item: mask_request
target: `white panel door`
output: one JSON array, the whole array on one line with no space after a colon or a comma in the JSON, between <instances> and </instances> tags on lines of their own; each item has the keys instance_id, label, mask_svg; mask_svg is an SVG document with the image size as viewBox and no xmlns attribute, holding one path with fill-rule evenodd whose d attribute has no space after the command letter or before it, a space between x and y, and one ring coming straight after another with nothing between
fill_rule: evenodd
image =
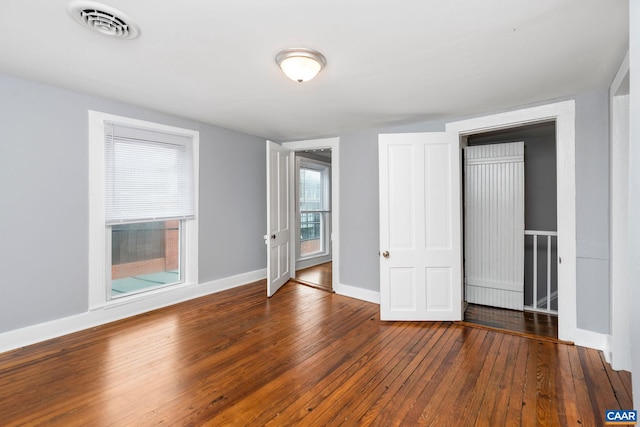
<instances>
[{"instance_id":1,"label":"white panel door","mask_svg":"<svg viewBox=\"0 0 640 427\"><path fill-rule=\"evenodd\" d=\"M267 296L271 296L291 278L290 261L290 226L291 226L289 205L290 201L289 193L290 165L289 158L291 151L271 141L267 141L267 233L264 237L267 248Z\"/></svg>"},{"instance_id":2,"label":"white panel door","mask_svg":"<svg viewBox=\"0 0 640 427\"><path fill-rule=\"evenodd\" d=\"M466 301L471 303L518 310L523 310L524 298L524 142L507 143L465 147L465 271Z\"/></svg>"},{"instance_id":3,"label":"white panel door","mask_svg":"<svg viewBox=\"0 0 640 427\"><path fill-rule=\"evenodd\" d=\"M416 134L379 134L380 246L381 320L462 320L460 174L460 156L458 135L451 133L420 133Z\"/></svg>"}]
</instances>

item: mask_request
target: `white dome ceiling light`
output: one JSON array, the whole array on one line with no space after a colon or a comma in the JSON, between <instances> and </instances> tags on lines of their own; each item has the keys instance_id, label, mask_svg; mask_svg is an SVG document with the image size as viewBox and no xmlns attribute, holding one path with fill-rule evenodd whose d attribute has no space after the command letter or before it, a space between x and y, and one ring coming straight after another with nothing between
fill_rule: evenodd
<instances>
[{"instance_id":1,"label":"white dome ceiling light","mask_svg":"<svg viewBox=\"0 0 640 427\"><path fill-rule=\"evenodd\" d=\"M116 38L129 39L136 38L140 33L139 29L127 15L111 7L96 2L90 1L77 0L69 3L67 10L71 17L79 23L89 29L98 33Z\"/></svg>"},{"instance_id":2,"label":"white dome ceiling light","mask_svg":"<svg viewBox=\"0 0 640 427\"><path fill-rule=\"evenodd\" d=\"M293 48L280 51L275 58L277 64L281 68L285 75L291 79L300 83L308 81L314 78L322 69L326 64L326 59L322 54L312 49L304 48Z\"/></svg>"}]
</instances>

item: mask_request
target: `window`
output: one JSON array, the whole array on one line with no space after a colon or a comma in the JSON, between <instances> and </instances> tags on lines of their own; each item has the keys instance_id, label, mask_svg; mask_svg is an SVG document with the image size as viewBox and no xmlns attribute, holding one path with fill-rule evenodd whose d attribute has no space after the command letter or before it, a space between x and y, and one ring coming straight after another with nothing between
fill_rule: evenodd
<instances>
[{"instance_id":1,"label":"window","mask_svg":"<svg viewBox=\"0 0 640 427\"><path fill-rule=\"evenodd\" d=\"M90 130L91 210L90 307L100 306L110 301L159 289L172 285L197 283L197 187L198 132L94 112L90 112Z\"/></svg>"},{"instance_id":2,"label":"window","mask_svg":"<svg viewBox=\"0 0 640 427\"><path fill-rule=\"evenodd\" d=\"M298 250L299 259L327 255L330 250L328 242L330 234L330 212L329 203L330 197L329 174L329 165L324 163L304 158L298 156L297 160L298 182L299 180L298 192L299 234Z\"/></svg>"},{"instance_id":3,"label":"window","mask_svg":"<svg viewBox=\"0 0 640 427\"><path fill-rule=\"evenodd\" d=\"M111 298L115 298L144 291L149 289L182 282L180 232L182 220L169 220L167 221L153 221L128 224L111 225Z\"/></svg>"}]
</instances>

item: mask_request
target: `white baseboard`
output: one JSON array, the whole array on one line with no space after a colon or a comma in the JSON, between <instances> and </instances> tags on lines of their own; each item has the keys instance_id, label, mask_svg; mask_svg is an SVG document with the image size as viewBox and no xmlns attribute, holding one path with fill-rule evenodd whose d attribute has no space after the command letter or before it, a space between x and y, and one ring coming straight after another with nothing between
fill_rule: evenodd
<instances>
[{"instance_id":1,"label":"white baseboard","mask_svg":"<svg viewBox=\"0 0 640 427\"><path fill-rule=\"evenodd\" d=\"M380 294L379 292L356 287L342 284L338 284L338 286L334 285L333 288L336 294L362 300L376 304L380 304Z\"/></svg>"},{"instance_id":2,"label":"white baseboard","mask_svg":"<svg viewBox=\"0 0 640 427\"><path fill-rule=\"evenodd\" d=\"M602 351L607 362L611 364L611 357L609 345L609 337L608 335L586 330L576 328L571 333L570 341L573 341L575 345L586 347Z\"/></svg>"},{"instance_id":3,"label":"white baseboard","mask_svg":"<svg viewBox=\"0 0 640 427\"><path fill-rule=\"evenodd\" d=\"M168 288L149 297L118 301L100 308L63 318L26 327L6 332L0 334L0 352L4 352L93 327L129 317L196 298L236 287L266 278L266 268L204 283Z\"/></svg>"},{"instance_id":4,"label":"white baseboard","mask_svg":"<svg viewBox=\"0 0 640 427\"><path fill-rule=\"evenodd\" d=\"M613 369L618 370L629 370L630 366L619 367L619 366L614 367L614 363L613 356L614 350L613 339L612 335L607 335L606 338L606 345L607 351L605 352L603 351L605 358L606 361L611 365Z\"/></svg>"}]
</instances>

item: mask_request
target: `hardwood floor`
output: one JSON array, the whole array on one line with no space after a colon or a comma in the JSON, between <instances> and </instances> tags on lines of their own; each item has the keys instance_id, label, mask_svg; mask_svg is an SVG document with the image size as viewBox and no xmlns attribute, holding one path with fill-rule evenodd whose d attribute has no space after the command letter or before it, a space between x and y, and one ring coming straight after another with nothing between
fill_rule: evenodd
<instances>
[{"instance_id":1,"label":"hardwood floor","mask_svg":"<svg viewBox=\"0 0 640 427\"><path fill-rule=\"evenodd\" d=\"M512 332L523 335L557 340L558 336L558 324L557 317L549 314L534 312L509 310L473 304L468 304L465 312L464 319L466 323L474 324Z\"/></svg>"},{"instance_id":2,"label":"hardwood floor","mask_svg":"<svg viewBox=\"0 0 640 427\"><path fill-rule=\"evenodd\" d=\"M332 262L328 262L319 265L296 271L296 278L292 279L297 282L306 285L330 292L333 292L332 283Z\"/></svg>"},{"instance_id":3,"label":"hardwood floor","mask_svg":"<svg viewBox=\"0 0 640 427\"><path fill-rule=\"evenodd\" d=\"M605 409L632 409L630 373L612 371L598 351L473 328L449 322L424 323L380 322L377 305L307 287L291 282L270 299L265 298L265 282L258 282L17 350L0 355L0 425L106 426L181 425L236 425L311 426L360 425L509 426L513 425L582 426L603 425Z\"/></svg>"}]
</instances>

